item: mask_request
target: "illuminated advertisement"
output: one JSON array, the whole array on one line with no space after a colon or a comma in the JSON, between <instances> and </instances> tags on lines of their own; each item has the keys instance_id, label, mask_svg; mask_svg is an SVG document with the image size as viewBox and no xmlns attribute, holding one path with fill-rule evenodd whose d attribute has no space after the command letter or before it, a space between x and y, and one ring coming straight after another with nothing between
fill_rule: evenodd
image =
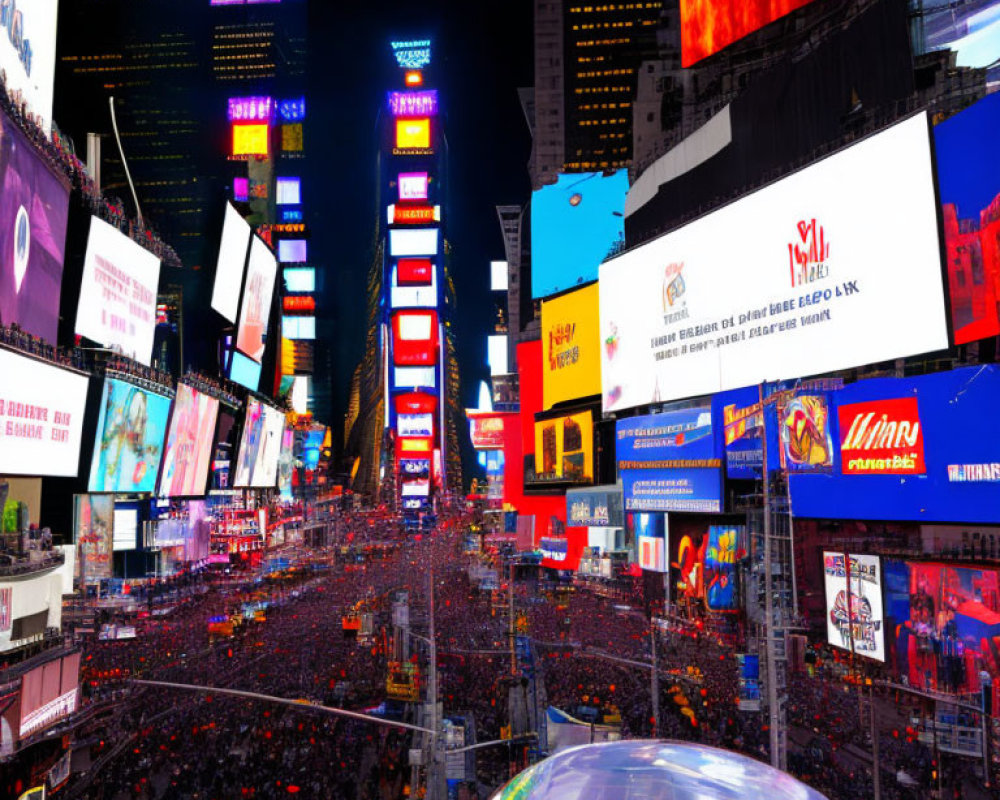
<instances>
[{"instance_id":1,"label":"illuminated advertisement","mask_svg":"<svg viewBox=\"0 0 1000 800\"><path fill-rule=\"evenodd\" d=\"M469 411L470 434L473 447L480 450L504 449L504 419L503 415L486 413L474 415Z\"/></svg>"},{"instance_id":2,"label":"illuminated advertisement","mask_svg":"<svg viewBox=\"0 0 1000 800\"><path fill-rule=\"evenodd\" d=\"M0 402L0 475L20 475L73 477L77 475L88 384L86 376L0 348L0 374L4 385Z\"/></svg>"},{"instance_id":3,"label":"illuminated advertisement","mask_svg":"<svg viewBox=\"0 0 1000 800\"><path fill-rule=\"evenodd\" d=\"M567 528L564 536L543 536L538 544L542 556L541 567L567 571L576 571L579 567L581 557L587 542L587 533L585 528Z\"/></svg>"},{"instance_id":4,"label":"illuminated advertisement","mask_svg":"<svg viewBox=\"0 0 1000 800\"><path fill-rule=\"evenodd\" d=\"M434 429L434 419L432 414L399 414L397 417L397 433L401 436L408 436L429 437L433 435Z\"/></svg>"},{"instance_id":5,"label":"illuminated advertisement","mask_svg":"<svg viewBox=\"0 0 1000 800\"><path fill-rule=\"evenodd\" d=\"M760 662L758 654L736 654L738 670L738 707L740 711L760 711L761 707Z\"/></svg>"},{"instance_id":6,"label":"illuminated advertisement","mask_svg":"<svg viewBox=\"0 0 1000 800\"><path fill-rule=\"evenodd\" d=\"M304 147L304 132L303 123L281 124L281 134L282 150L285 152L301 152Z\"/></svg>"},{"instance_id":7,"label":"illuminated advertisement","mask_svg":"<svg viewBox=\"0 0 1000 800\"><path fill-rule=\"evenodd\" d=\"M624 519L626 528L632 540L636 541L636 550L640 567L645 570L663 573L667 571L666 549L668 536L667 527L667 515L660 513L626 513Z\"/></svg>"},{"instance_id":8,"label":"illuminated advertisement","mask_svg":"<svg viewBox=\"0 0 1000 800\"><path fill-rule=\"evenodd\" d=\"M277 244L278 260L282 263L305 263L308 259L308 244L306 239L280 239Z\"/></svg>"},{"instance_id":9,"label":"illuminated advertisement","mask_svg":"<svg viewBox=\"0 0 1000 800\"><path fill-rule=\"evenodd\" d=\"M6 325L16 324L24 330L51 343L56 342L70 190L52 173L20 130L4 115L0 113L0 182L2 186L0 197L0 320ZM7 43L0 35L0 53Z\"/></svg>"},{"instance_id":10,"label":"illuminated advertisement","mask_svg":"<svg viewBox=\"0 0 1000 800\"><path fill-rule=\"evenodd\" d=\"M150 493L154 491L161 461L171 402L169 397L148 391L130 383L107 377L104 382L88 486L88 492L137 493Z\"/></svg>"},{"instance_id":11,"label":"illuminated advertisement","mask_svg":"<svg viewBox=\"0 0 1000 800\"><path fill-rule=\"evenodd\" d=\"M306 100L304 96L294 98L278 100L278 112L281 119L287 122L299 122L305 119L306 113Z\"/></svg>"},{"instance_id":12,"label":"illuminated advertisement","mask_svg":"<svg viewBox=\"0 0 1000 800\"><path fill-rule=\"evenodd\" d=\"M430 493L430 480L408 479L404 478L401 483L402 491L402 496L407 497L427 497Z\"/></svg>"},{"instance_id":13,"label":"illuminated advertisement","mask_svg":"<svg viewBox=\"0 0 1000 800\"><path fill-rule=\"evenodd\" d=\"M393 371L393 387L399 389L436 389L436 371L434 367L395 367Z\"/></svg>"},{"instance_id":14,"label":"illuminated advertisement","mask_svg":"<svg viewBox=\"0 0 1000 800\"><path fill-rule=\"evenodd\" d=\"M435 275L433 263L429 258L403 258L398 260L395 267L396 283L401 286L428 285L434 283Z\"/></svg>"},{"instance_id":15,"label":"illuminated advertisement","mask_svg":"<svg viewBox=\"0 0 1000 800\"><path fill-rule=\"evenodd\" d=\"M717 512L721 510L722 496L721 450L710 408L691 408L652 415L616 420L616 447L617 465L622 477L625 511L692 511Z\"/></svg>"},{"instance_id":16,"label":"illuminated advertisement","mask_svg":"<svg viewBox=\"0 0 1000 800\"><path fill-rule=\"evenodd\" d=\"M20 93L28 107L29 113L40 116L42 129L48 134L51 126L55 71L58 7L58 0L5 0L0 6L0 68L4 76L5 90L13 96Z\"/></svg>"},{"instance_id":17,"label":"illuminated advertisement","mask_svg":"<svg viewBox=\"0 0 1000 800\"><path fill-rule=\"evenodd\" d=\"M592 482L594 457L593 444L593 413L589 411L538 421L534 425L535 452L534 456L536 479L542 482L552 480L576 482Z\"/></svg>"},{"instance_id":18,"label":"illuminated advertisement","mask_svg":"<svg viewBox=\"0 0 1000 800\"><path fill-rule=\"evenodd\" d=\"M74 520L75 540L78 552L77 563L87 583L95 583L102 579L112 577L112 564L114 525L114 496L110 494L104 495L84 495L74 495Z\"/></svg>"},{"instance_id":19,"label":"illuminated advertisement","mask_svg":"<svg viewBox=\"0 0 1000 800\"><path fill-rule=\"evenodd\" d=\"M280 177L276 179L275 199L276 205L297 205L301 203L301 179L297 177Z\"/></svg>"},{"instance_id":20,"label":"illuminated advertisement","mask_svg":"<svg viewBox=\"0 0 1000 800\"><path fill-rule=\"evenodd\" d=\"M400 470L404 480L429 480L431 463L429 459L404 459L400 461Z\"/></svg>"},{"instance_id":21,"label":"illuminated advertisement","mask_svg":"<svg viewBox=\"0 0 1000 800\"><path fill-rule=\"evenodd\" d=\"M782 470L791 472L824 471L832 468L834 448L831 431L831 421L827 398L823 395L797 395L779 401L777 407L780 444L779 457Z\"/></svg>"},{"instance_id":22,"label":"illuminated advertisement","mask_svg":"<svg viewBox=\"0 0 1000 800\"><path fill-rule=\"evenodd\" d=\"M622 169L609 176L599 172L591 173L560 174L556 183L533 192L531 203L532 298L544 297L598 279L598 265L624 243L624 210L628 184L628 170Z\"/></svg>"},{"instance_id":23,"label":"illuminated advertisement","mask_svg":"<svg viewBox=\"0 0 1000 800\"><path fill-rule=\"evenodd\" d=\"M92 217L84 265L75 331L76 333L148 366L151 360L156 316L156 304L161 260L111 225L96 217Z\"/></svg>"},{"instance_id":24,"label":"illuminated advertisement","mask_svg":"<svg viewBox=\"0 0 1000 800\"><path fill-rule=\"evenodd\" d=\"M284 413L251 397L247 401L245 419L238 454L236 468L232 483L235 488L272 488L276 485L278 464L282 445L285 417Z\"/></svg>"},{"instance_id":25,"label":"illuminated advertisement","mask_svg":"<svg viewBox=\"0 0 1000 800\"><path fill-rule=\"evenodd\" d=\"M438 349L438 320L436 311L397 312L392 319L392 339L393 363L397 366L432 366L437 363Z\"/></svg>"},{"instance_id":26,"label":"illuminated advertisement","mask_svg":"<svg viewBox=\"0 0 1000 800\"><path fill-rule=\"evenodd\" d=\"M46 662L25 673L21 679L19 736L23 740L74 713L78 709L81 653L76 652Z\"/></svg>"},{"instance_id":27,"label":"illuminated advertisement","mask_svg":"<svg viewBox=\"0 0 1000 800\"><path fill-rule=\"evenodd\" d=\"M228 118L230 122L269 122L274 114L274 99L267 96L250 96L248 97L232 97L228 99Z\"/></svg>"},{"instance_id":28,"label":"illuminated advertisement","mask_svg":"<svg viewBox=\"0 0 1000 800\"><path fill-rule=\"evenodd\" d=\"M387 107L392 115L398 117L428 117L438 115L438 94L436 90L403 92L391 91L387 94Z\"/></svg>"},{"instance_id":29,"label":"illuminated advertisement","mask_svg":"<svg viewBox=\"0 0 1000 800\"><path fill-rule=\"evenodd\" d=\"M163 497L188 497L205 495L209 468L214 445L214 438L219 407L218 399L202 393L183 383L178 383L165 448L159 492Z\"/></svg>"},{"instance_id":30,"label":"illuminated advertisement","mask_svg":"<svg viewBox=\"0 0 1000 800\"><path fill-rule=\"evenodd\" d=\"M617 485L583 489L569 489L566 494L567 525L589 527L623 527L622 491Z\"/></svg>"},{"instance_id":31,"label":"illuminated advertisement","mask_svg":"<svg viewBox=\"0 0 1000 800\"><path fill-rule=\"evenodd\" d=\"M292 488L293 484L293 475L295 463L294 452L295 431L289 427L283 431L281 448L278 463L278 476L277 480L280 497L286 502L293 502Z\"/></svg>"},{"instance_id":32,"label":"illuminated advertisement","mask_svg":"<svg viewBox=\"0 0 1000 800\"><path fill-rule=\"evenodd\" d=\"M258 391L262 369L261 364L250 359L238 352L234 351L231 354L231 360L229 374L230 380L253 391Z\"/></svg>"},{"instance_id":33,"label":"illuminated advertisement","mask_svg":"<svg viewBox=\"0 0 1000 800\"><path fill-rule=\"evenodd\" d=\"M886 613L893 621L895 672L911 684L928 690L961 693L978 692L981 686L980 671L986 671L994 684L1000 677L1000 577L996 570L937 563L907 562L886 559L884 564ZM968 668L970 662L978 667Z\"/></svg>"},{"instance_id":34,"label":"illuminated advertisement","mask_svg":"<svg viewBox=\"0 0 1000 800\"><path fill-rule=\"evenodd\" d=\"M596 284L542 302L541 319L543 358L543 409L549 409L556 403L600 394L599 290Z\"/></svg>"},{"instance_id":35,"label":"illuminated advertisement","mask_svg":"<svg viewBox=\"0 0 1000 800\"><path fill-rule=\"evenodd\" d=\"M274 254L259 237L253 237L247 269L246 285L244 289L236 341L236 349L258 363L263 359L277 271L277 264Z\"/></svg>"},{"instance_id":36,"label":"illuminated advertisement","mask_svg":"<svg viewBox=\"0 0 1000 800\"><path fill-rule=\"evenodd\" d=\"M227 203L210 306L230 322L236 321L244 269L252 231L251 227L233 205Z\"/></svg>"},{"instance_id":37,"label":"illuminated advertisement","mask_svg":"<svg viewBox=\"0 0 1000 800\"><path fill-rule=\"evenodd\" d=\"M437 408L437 397L431 394L419 393L398 394L394 399L394 403L397 414L434 414Z\"/></svg>"},{"instance_id":38,"label":"illuminated advertisement","mask_svg":"<svg viewBox=\"0 0 1000 800\"><path fill-rule=\"evenodd\" d=\"M995 134L1000 124L1000 95L992 94L934 128L935 153L942 210L952 319L955 344L961 344L1000 334L1000 175L1000 159L995 146Z\"/></svg>"},{"instance_id":39,"label":"illuminated advertisement","mask_svg":"<svg viewBox=\"0 0 1000 800\"><path fill-rule=\"evenodd\" d=\"M412 256L432 256L438 253L439 228L422 228L420 229L393 229L389 231L389 245L390 255L395 258L400 258Z\"/></svg>"},{"instance_id":40,"label":"illuminated advertisement","mask_svg":"<svg viewBox=\"0 0 1000 800\"><path fill-rule=\"evenodd\" d=\"M437 306L438 296L436 274L429 260L401 259L392 269L390 292L390 303L392 308L432 308ZM424 275L424 264L429 274L429 282L418 281L416 277ZM408 280L402 282L401 277L405 268ZM417 267L412 266L413 261L418 261Z\"/></svg>"},{"instance_id":41,"label":"illuminated advertisement","mask_svg":"<svg viewBox=\"0 0 1000 800\"><path fill-rule=\"evenodd\" d=\"M1000 420L994 412L1000 395L1000 370L993 364L909 378L884 378L858 381L830 394L833 416L839 419L838 448L834 454L833 469L827 474L789 474L793 515L801 517L873 520L915 520L931 522L1000 523L1000 505L996 502L1000 468Z\"/></svg>"},{"instance_id":42,"label":"illuminated advertisement","mask_svg":"<svg viewBox=\"0 0 1000 800\"><path fill-rule=\"evenodd\" d=\"M487 336L487 362L489 366L491 376L502 375L508 374L509 370L508 355L508 338L506 334L496 334Z\"/></svg>"},{"instance_id":43,"label":"illuminated advertisement","mask_svg":"<svg viewBox=\"0 0 1000 800\"><path fill-rule=\"evenodd\" d=\"M682 67L688 67L793 11L811 2L811 0L680 0Z\"/></svg>"},{"instance_id":44,"label":"illuminated advertisement","mask_svg":"<svg viewBox=\"0 0 1000 800\"><path fill-rule=\"evenodd\" d=\"M427 172L414 172L412 173L401 173L398 177L398 199L401 201L426 201L428 197L429 180Z\"/></svg>"},{"instance_id":45,"label":"illuminated advertisement","mask_svg":"<svg viewBox=\"0 0 1000 800\"><path fill-rule=\"evenodd\" d=\"M933 179L926 114L918 114L685 226L600 265L601 371L605 412L813 374L820 374L947 348L948 340ZM886 236L887 230L910 230L905 238ZM902 286L907 287L907 303L898 302Z\"/></svg>"},{"instance_id":46,"label":"illuminated advertisement","mask_svg":"<svg viewBox=\"0 0 1000 800\"><path fill-rule=\"evenodd\" d=\"M430 118L405 118L397 119L395 125L395 147L400 150L423 150L430 147Z\"/></svg>"},{"instance_id":47,"label":"illuminated advertisement","mask_svg":"<svg viewBox=\"0 0 1000 800\"><path fill-rule=\"evenodd\" d=\"M268 123L233 123L232 128L232 155L236 157L267 156L269 152L270 129Z\"/></svg>"},{"instance_id":48,"label":"illuminated advertisement","mask_svg":"<svg viewBox=\"0 0 1000 800\"><path fill-rule=\"evenodd\" d=\"M700 523L686 524L678 531L671 531L670 542L672 581L674 588L674 599L690 611L735 612L740 606L740 595L738 589L738 565L748 555L746 530L744 526L724 525L704 526Z\"/></svg>"},{"instance_id":49,"label":"illuminated advertisement","mask_svg":"<svg viewBox=\"0 0 1000 800\"><path fill-rule=\"evenodd\" d=\"M827 640L830 645L884 662L886 658L885 647L885 620L883 611L881 562L878 556L856 555L825 551L823 555L826 605ZM850 579L845 568L845 559L849 559Z\"/></svg>"},{"instance_id":50,"label":"illuminated advertisement","mask_svg":"<svg viewBox=\"0 0 1000 800\"><path fill-rule=\"evenodd\" d=\"M440 221L440 206L408 205L398 205L394 204L389 207L388 220L389 224L426 225Z\"/></svg>"},{"instance_id":51,"label":"illuminated advertisement","mask_svg":"<svg viewBox=\"0 0 1000 800\"><path fill-rule=\"evenodd\" d=\"M431 39L417 40L393 41L391 45L398 67L409 70L419 70L429 65L431 58Z\"/></svg>"},{"instance_id":52,"label":"illuminated advertisement","mask_svg":"<svg viewBox=\"0 0 1000 800\"><path fill-rule=\"evenodd\" d=\"M316 279L315 268L311 267L302 267L300 268L285 268L282 273L285 283L286 291L294 293L312 293L316 291Z\"/></svg>"}]
</instances>

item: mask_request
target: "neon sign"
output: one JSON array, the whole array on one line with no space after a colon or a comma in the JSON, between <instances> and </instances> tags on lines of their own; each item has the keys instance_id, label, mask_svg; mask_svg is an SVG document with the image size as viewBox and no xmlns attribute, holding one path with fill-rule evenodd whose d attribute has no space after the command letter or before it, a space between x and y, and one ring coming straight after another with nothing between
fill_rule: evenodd
<instances>
[{"instance_id":1,"label":"neon sign","mask_svg":"<svg viewBox=\"0 0 1000 800\"><path fill-rule=\"evenodd\" d=\"M424 40L394 41L390 43L399 68L411 70L418 70L427 66L431 60L431 40Z\"/></svg>"},{"instance_id":2,"label":"neon sign","mask_svg":"<svg viewBox=\"0 0 1000 800\"><path fill-rule=\"evenodd\" d=\"M388 107L393 115L399 117L424 117L438 114L438 93L435 89L426 91L404 92L393 91L388 93Z\"/></svg>"},{"instance_id":3,"label":"neon sign","mask_svg":"<svg viewBox=\"0 0 1000 800\"><path fill-rule=\"evenodd\" d=\"M233 122L268 122L272 117L274 109L274 98L263 96L252 96L250 97L231 97L228 101L228 119Z\"/></svg>"},{"instance_id":4,"label":"neon sign","mask_svg":"<svg viewBox=\"0 0 1000 800\"><path fill-rule=\"evenodd\" d=\"M306 104L305 97L294 98L281 100L278 103L278 112L281 119L286 122L298 122L304 120L306 113Z\"/></svg>"}]
</instances>

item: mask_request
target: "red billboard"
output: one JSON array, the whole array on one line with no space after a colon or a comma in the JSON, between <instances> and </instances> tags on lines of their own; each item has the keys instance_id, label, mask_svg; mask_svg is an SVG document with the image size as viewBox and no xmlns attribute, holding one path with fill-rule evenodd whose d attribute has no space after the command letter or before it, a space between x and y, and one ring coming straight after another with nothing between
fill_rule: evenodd
<instances>
[{"instance_id":1,"label":"red billboard","mask_svg":"<svg viewBox=\"0 0 1000 800\"><path fill-rule=\"evenodd\" d=\"M23 676L21 685L19 738L23 739L48 727L75 712L78 704L78 692L80 656L78 652L48 662L31 670Z\"/></svg>"},{"instance_id":2,"label":"red billboard","mask_svg":"<svg viewBox=\"0 0 1000 800\"><path fill-rule=\"evenodd\" d=\"M435 366L437 362L438 338L438 317L436 311L405 311L393 315L393 361L396 366Z\"/></svg>"},{"instance_id":3,"label":"red billboard","mask_svg":"<svg viewBox=\"0 0 1000 800\"><path fill-rule=\"evenodd\" d=\"M402 258L397 263L397 284L401 286L422 285L430 285L433 280L433 265L430 259L424 258Z\"/></svg>"},{"instance_id":4,"label":"red billboard","mask_svg":"<svg viewBox=\"0 0 1000 800\"><path fill-rule=\"evenodd\" d=\"M492 413L474 414L470 411L469 416L471 440L474 448L481 450L498 450L504 448L505 440L504 429L505 423L504 414Z\"/></svg>"},{"instance_id":5,"label":"red billboard","mask_svg":"<svg viewBox=\"0 0 1000 800\"><path fill-rule=\"evenodd\" d=\"M916 396L844 404L838 408L841 443L841 468L844 475L913 475L926 473L923 436Z\"/></svg>"},{"instance_id":6,"label":"red billboard","mask_svg":"<svg viewBox=\"0 0 1000 800\"><path fill-rule=\"evenodd\" d=\"M682 67L688 67L804 5L812 0L681 0L681 29Z\"/></svg>"},{"instance_id":7,"label":"red billboard","mask_svg":"<svg viewBox=\"0 0 1000 800\"><path fill-rule=\"evenodd\" d=\"M435 413L437 408L437 397L430 394L419 392L413 392L397 395L394 399L396 414L431 414Z\"/></svg>"}]
</instances>

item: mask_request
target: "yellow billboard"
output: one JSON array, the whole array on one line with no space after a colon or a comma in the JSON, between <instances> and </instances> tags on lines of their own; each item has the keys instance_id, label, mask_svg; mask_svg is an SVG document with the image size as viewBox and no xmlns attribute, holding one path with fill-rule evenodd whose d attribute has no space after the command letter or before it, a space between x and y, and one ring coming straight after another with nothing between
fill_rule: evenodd
<instances>
[{"instance_id":1,"label":"yellow billboard","mask_svg":"<svg viewBox=\"0 0 1000 800\"><path fill-rule=\"evenodd\" d=\"M601 382L598 283L543 301L541 315L543 358L543 409L548 410L558 403L601 394Z\"/></svg>"},{"instance_id":2,"label":"yellow billboard","mask_svg":"<svg viewBox=\"0 0 1000 800\"><path fill-rule=\"evenodd\" d=\"M559 480L584 483L593 481L594 460L593 421L592 411L587 411L535 422L535 472L539 482Z\"/></svg>"}]
</instances>

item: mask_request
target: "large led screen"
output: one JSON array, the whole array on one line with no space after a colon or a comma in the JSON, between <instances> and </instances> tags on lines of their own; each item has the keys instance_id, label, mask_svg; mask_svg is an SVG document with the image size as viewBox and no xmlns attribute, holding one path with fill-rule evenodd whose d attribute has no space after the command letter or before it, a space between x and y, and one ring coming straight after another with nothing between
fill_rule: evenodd
<instances>
[{"instance_id":1,"label":"large led screen","mask_svg":"<svg viewBox=\"0 0 1000 800\"><path fill-rule=\"evenodd\" d=\"M597 279L600 263L624 243L624 210L628 184L628 170L622 169L609 176L599 173L559 174L557 183L533 192L531 203L532 293L533 298L544 297Z\"/></svg>"},{"instance_id":2,"label":"large led screen","mask_svg":"<svg viewBox=\"0 0 1000 800\"><path fill-rule=\"evenodd\" d=\"M830 645L885 662L885 622L883 609L881 559L877 556L857 555L826 551L823 555L826 605L827 638ZM845 557L850 562L850 576L845 568Z\"/></svg>"},{"instance_id":3,"label":"large led screen","mask_svg":"<svg viewBox=\"0 0 1000 800\"><path fill-rule=\"evenodd\" d=\"M211 301L211 306L230 322L236 321L239 304L240 293L252 229L239 212L231 204L227 204L225 214Z\"/></svg>"},{"instance_id":4,"label":"large led screen","mask_svg":"<svg viewBox=\"0 0 1000 800\"><path fill-rule=\"evenodd\" d=\"M942 209L952 319L955 344L961 344L1000 334L1000 192L1000 155L995 144L1000 124L1000 94L992 94L955 116L934 127L936 161Z\"/></svg>"},{"instance_id":5,"label":"large led screen","mask_svg":"<svg viewBox=\"0 0 1000 800\"><path fill-rule=\"evenodd\" d=\"M0 475L77 476L82 430L88 384L86 376L1 348L0 350Z\"/></svg>"},{"instance_id":6,"label":"large led screen","mask_svg":"<svg viewBox=\"0 0 1000 800\"><path fill-rule=\"evenodd\" d=\"M541 316L543 359L543 409L550 409L554 404L599 394L601 390L600 377L600 337L598 284L594 284L543 302Z\"/></svg>"},{"instance_id":7,"label":"large led screen","mask_svg":"<svg viewBox=\"0 0 1000 800\"><path fill-rule=\"evenodd\" d=\"M927 117L921 113L726 207L601 265L600 296L602 394L605 412L754 385L767 381L821 374L947 348L948 338Z\"/></svg>"},{"instance_id":8,"label":"large led screen","mask_svg":"<svg viewBox=\"0 0 1000 800\"><path fill-rule=\"evenodd\" d=\"M278 464L281 450L285 416L280 410L264 404L250 397L247 402L246 415L240 443L233 486L239 488L272 488L276 485Z\"/></svg>"},{"instance_id":9,"label":"large led screen","mask_svg":"<svg viewBox=\"0 0 1000 800\"><path fill-rule=\"evenodd\" d=\"M389 230L390 255L395 258L413 256L432 256L438 253L438 239L439 229L435 228L419 229L393 229Z\"/></svg>"},{"instance_id":10,"label":"large led screen","mask_svg":"<svg viewBox=\"0 0 1000 800\"><path fill-rule=\"evenodd\" d=\"M688 67L804 5L812 0L680 0L682 66Z\"/></svg>"},{"instance_id":11,"label":"large led screen","mask_svg":"<svg viewBox=\"0 0 1000 800\"><path fill-rule=\"evenodd\" d=\"M187 497L204 495L207 487L208 471L214 446L215 429L219 408L219 400L182 383L178 385L168 432L159 491L162 497Z\"/></svg>"},{"instance_id":12,"label":"large led screen","mask_svg":"<svg viewBox=\"0 0 1000 800\"><path fill-rule=\"evenodd\" d=\"M53 174L20 130L4 115L0 113L0 180L2 187L0 198L0 324L8 326L14 323L26 331L51 343L56 342L70 189ZM0 52L7 43L0 35Z\"/></svg>"},{"instance_id":13,"label":"large led screen","mask_svg":"<svg viewBox=\"0 0 1000 800\"><path fill-rule=\"evenodd\" d=\"M1000 3L995 0L975 0L971 2L955 2L925 3L918 21L921 28L924 52L947 49L954 51L956 67L988 68L987 82L994 80L1000 57Z\"/></svg>"},{"instance_id":14,"label":"large led screen","mask_svg":"<svg viewBox=\"0 0 1000 800\"><path fill-rule=\"evenodd\" d=\"M733 525L705 525L704 519L668 516L670 525L668 541L669 565L673 587L673 599L691 615L700 615L706 612L719 613L730 613L739 610L741 599L738 585L739 563L749 555L746 527Z\"/></svg>"},{"instance_id":15,"label":"large led screen","mask_svg":"<svg viewBox=\"0 0 1000 800\"><path fill-rule=\"evenodd\" d=\"M43 130L48 132L51 128L54 87L57 31L58 0L21 0L15 3L10 0L3 3L0 15L0 68L4 76L5 89L9 93L20 93L26 102L29 112L40 117Z\"/></svg>"},{"instance_id":16,"label":"large led screen","mask_svg":"<svg viewBox=\"0 0 1000 800\"><path fill-rule=\"evenodd\" d=\"M92 216L84 265L75 332L149 366L152 355L160 264L160 259L105 221Z\"/></svg>"},{"instance_id":17,"label":"large led screen","mask_svg":"<svg viewBox=\"0 0 1000 800\"><path fill-rule=\"evenodd\" d=\"M244 290L237 334L236 346L239 351L256 362L260 362L263 358L277 271L277 262L273 253L261 239L254 237L251 246L247 270L246 286Z\"/></svg>"},{"instance_id":18,"label":"large led screen","mask_svg":"<svg viewBox=\"0 0 1000 800\"><path fill-rule=\"evenodd\" d=\"M538 481L557 480L585 483L593 481L593 418L591 410L578 413L535 422L535 472Z\"/></svg>"},{"instance_id":19,"label":"large led screen","mask_svg":"<svg viewBox=\"0 0 1000 800\"><path fill-rule=\"evenodd\" d=\"M408 285L404 282L401 286L399 277L400 265L394 265L392 269L392 279L390 291L390 304L393 309L402 308L426 308L437 307L438 297L436 277L436 272L431 266L430 271L430 283L426 285ZM405 258L401 263L406 263Z\"/></svg>"},{"instance_id":20,"label":"large led screen","mask_svg":"<svg viewBox=\"0 0 1000 800\"><path fill-rule=\"evenodd\" d=\"M161 460L171 402L170 398L117 379L108 378L104 381L88 487L89 492L138 493L153 493Z\"/></svg>"}]
</instances>

